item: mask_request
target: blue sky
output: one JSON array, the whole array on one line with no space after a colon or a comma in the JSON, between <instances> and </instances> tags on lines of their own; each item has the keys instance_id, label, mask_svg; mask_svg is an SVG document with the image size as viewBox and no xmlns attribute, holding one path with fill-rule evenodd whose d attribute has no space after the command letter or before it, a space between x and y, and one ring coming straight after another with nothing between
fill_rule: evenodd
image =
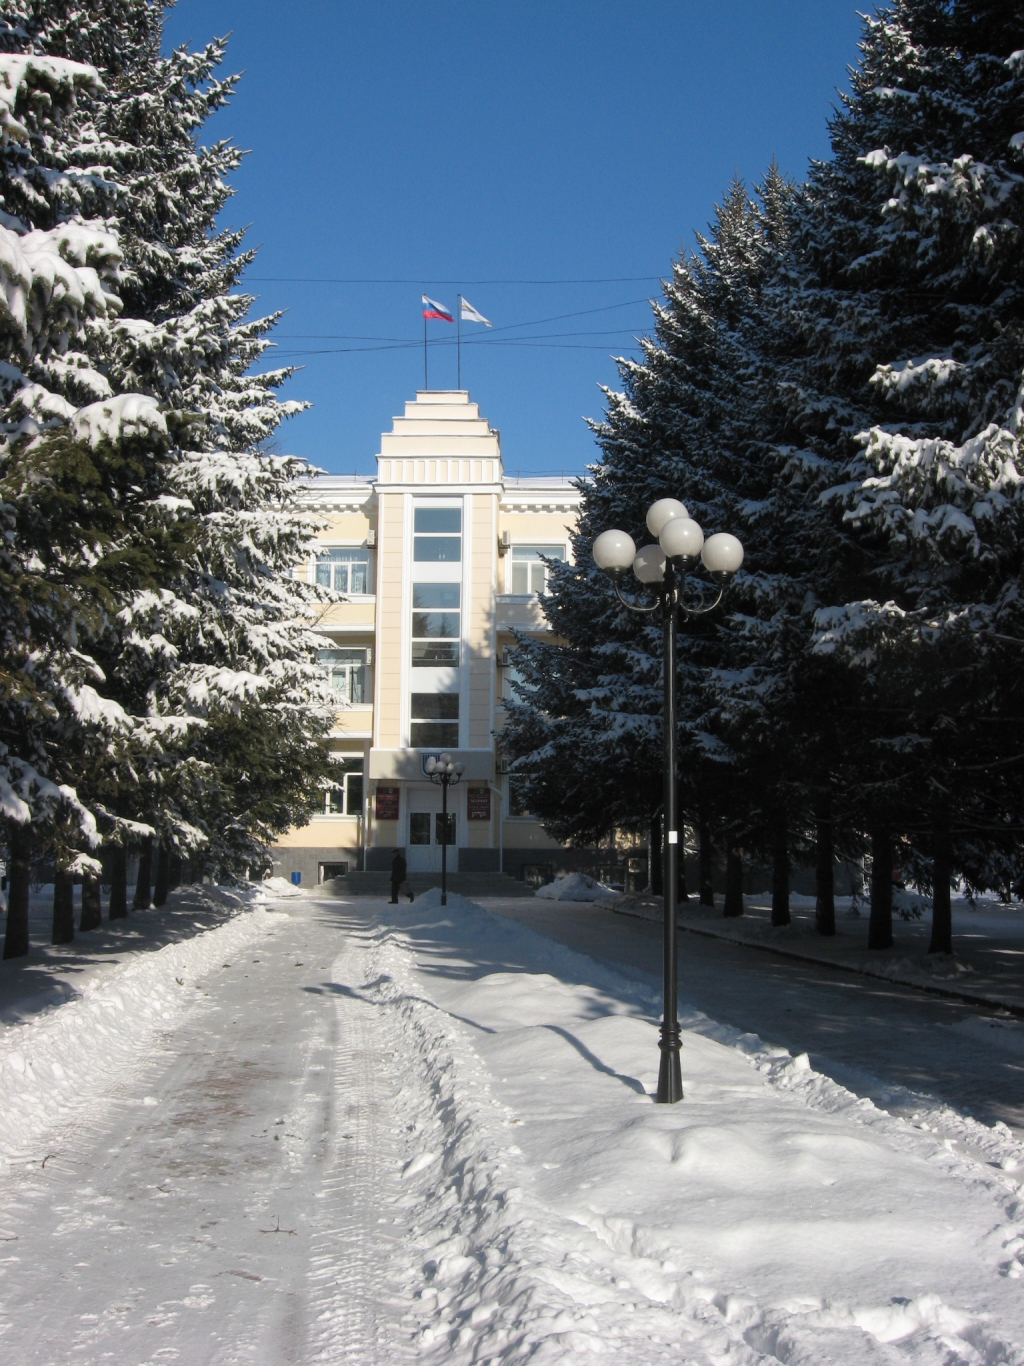
<instances>
[{"instance_id":1,"label":"blue sky","mask_svg":"<svg viewBox=\"0 0 1024 1366\"><path fill-rule=\"evenodd\" d=\"M802 180L809 157L828 154L826 119L855 57L862 0L646 0L642 5L600 0L450 0L299 0L284 9L265 0L181 0L166 18L168 46L232 32L226 69L246 71L234 100L207 125L203 140L228 136L248 150L222 225L246 225L260 252L246 279L262 311L287 310L275 334L281 359L303 366L283 392L315 405L283 427L279 444L329 470L372 472L381 432L423 381L421 292L453 308L459 290L496 325L493 332L465 324L461 379L501 437L506 471L578 473L596 454L583 417L602 415L600 384L617 385L612 354L636 354L632 338L649 327L649 300L679 249L691 247L734 173L753 184L774 155L788 175ZM430 323L430 386L456 385L455 328Z\"/></svg>"}]
</instances>

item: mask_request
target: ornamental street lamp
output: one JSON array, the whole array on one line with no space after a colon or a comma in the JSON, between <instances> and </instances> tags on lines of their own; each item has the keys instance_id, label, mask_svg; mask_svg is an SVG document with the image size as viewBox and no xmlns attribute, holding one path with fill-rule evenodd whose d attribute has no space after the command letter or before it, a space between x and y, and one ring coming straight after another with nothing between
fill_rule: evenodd
<instances>
[{"instance_id":1,"label":"ornamental street lamp","mask_svg":"<svg viewBox=\"0 0 1024 1366\"><path fill-rule=\"evenodd\" d=\"M656 1102L673 1104L683 1098L680 1061L680 1034L677 1015L677 886L679 847L677 774L677 627L679 619L687 620L713 610L721 600L727 584L743 562L743 548L737 537L724 532L707 537L678 500L666 498L656 501L647 512L646 525L657 541L638 550L628 533L609 529L597 537L592 548L595 565L611 578L620 601L633 612L659 613L663 626L664 706L664 1013L660 1036L660 1063ZM715 587L710 598L707 589L699 589L694 599L686 601L686 576L699 556ZM630 568L653 602L624 595L620 583Z\"/></svg>"},{"instance_id":2,"label":"ornamental street lamp","mask_svg":"<svg viewBox=\"0 0 1024 1366\"><path fill-rule=\"evenodd\" d=\"M446 752L436 757L429 756L424 763L424 770L434 784L442 788L442 866L441 905L447 905L447 857L448 835L448 792L450 787L458 784L464 772L464 763L454 762L451 755Z\"/></svg>"}]
</instances>

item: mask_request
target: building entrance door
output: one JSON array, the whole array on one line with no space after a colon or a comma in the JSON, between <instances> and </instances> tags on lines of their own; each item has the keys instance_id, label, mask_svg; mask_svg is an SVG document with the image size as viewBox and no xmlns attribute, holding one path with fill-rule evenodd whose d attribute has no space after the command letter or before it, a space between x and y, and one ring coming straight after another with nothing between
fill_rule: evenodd
<instances>
[{"instance_id":1,"label":"building entrance door","mask_svg":"<svg viewBox=\"0 0 1024 1366\"><path fill-rule=\"evenodd\" d=\"M440 873L443 834L442 797L440 789L432 787L428 790L413 789L410 794L409 805L407 851L407 865L409 872L421 872ZM454 812L448 811L448 834L447 867L449 872L458 871L457 818Z\"/></svg>"}]
</instances>

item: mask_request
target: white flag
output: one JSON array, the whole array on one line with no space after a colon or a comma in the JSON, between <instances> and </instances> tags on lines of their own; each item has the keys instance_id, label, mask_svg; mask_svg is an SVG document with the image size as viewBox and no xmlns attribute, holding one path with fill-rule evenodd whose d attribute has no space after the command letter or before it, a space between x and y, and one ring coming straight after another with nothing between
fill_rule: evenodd
<instances>
[{"instance_id":1,"label":"white flag","mask_svg":"<svg viewBox=\"0 0 1024 1366\"><path fill-rule=\"evenodd\" d=\"M460 296L461 320L478 322L488 327L492 326L491 322L487 319L479 312L464 298Z\"/></svg>"}]
</instances>

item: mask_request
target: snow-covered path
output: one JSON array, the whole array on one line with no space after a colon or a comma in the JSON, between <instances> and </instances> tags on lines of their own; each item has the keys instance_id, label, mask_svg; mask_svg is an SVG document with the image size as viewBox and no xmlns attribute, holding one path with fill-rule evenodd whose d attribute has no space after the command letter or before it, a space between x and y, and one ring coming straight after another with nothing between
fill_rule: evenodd
<instances>
[{"instance_id":1,"label":"snow-covered path","mask_svg":"<svg viewBox=\"0 0 1024 1366\"><path fill-rule=\"evenodd\" d=\"M875 1109L785 1051L686 1010L683 1105L657 1108L648 1097L657 1073L656 997L647 984L458 899L443 912L426 898L412 906L298 899L252 922L243 942L236 922L207 934L233 935L240 951L179 989L191 997L64 1130L53 1128L7 1169L0 1191L0 1356L33 1366L70 1361L238 1366L330 1362L514 1366L607 1358L622 1366L1024 1366L1024 1151L1006 1129L964 1125L959 1142Z\"/></svg>"},{"instance_id":2,"label":"snow-covered path","mask_svg":"<svg viewBox=\"0 0 1024 1366\"><path fill-rule=\"evenodd\" d=\"M292 900L268 921L272 926L199 981L195 1002L181 1025L141 1052L114 1091L64 1130L51 1131L28 1160L11 1163L0 1197L0 1356L24 1363L101 1362L265 1363L376 1358L376 1339L388 1321L385 1269L391 1238L378 1225L377 1199L397 1178L391 1151L394 1125L382 1122L382 1105L392 1089L371 1019L373 1011L344 984L362 980L361 916L353 923L343 906Z\"/></svg>"}]
</instances>

